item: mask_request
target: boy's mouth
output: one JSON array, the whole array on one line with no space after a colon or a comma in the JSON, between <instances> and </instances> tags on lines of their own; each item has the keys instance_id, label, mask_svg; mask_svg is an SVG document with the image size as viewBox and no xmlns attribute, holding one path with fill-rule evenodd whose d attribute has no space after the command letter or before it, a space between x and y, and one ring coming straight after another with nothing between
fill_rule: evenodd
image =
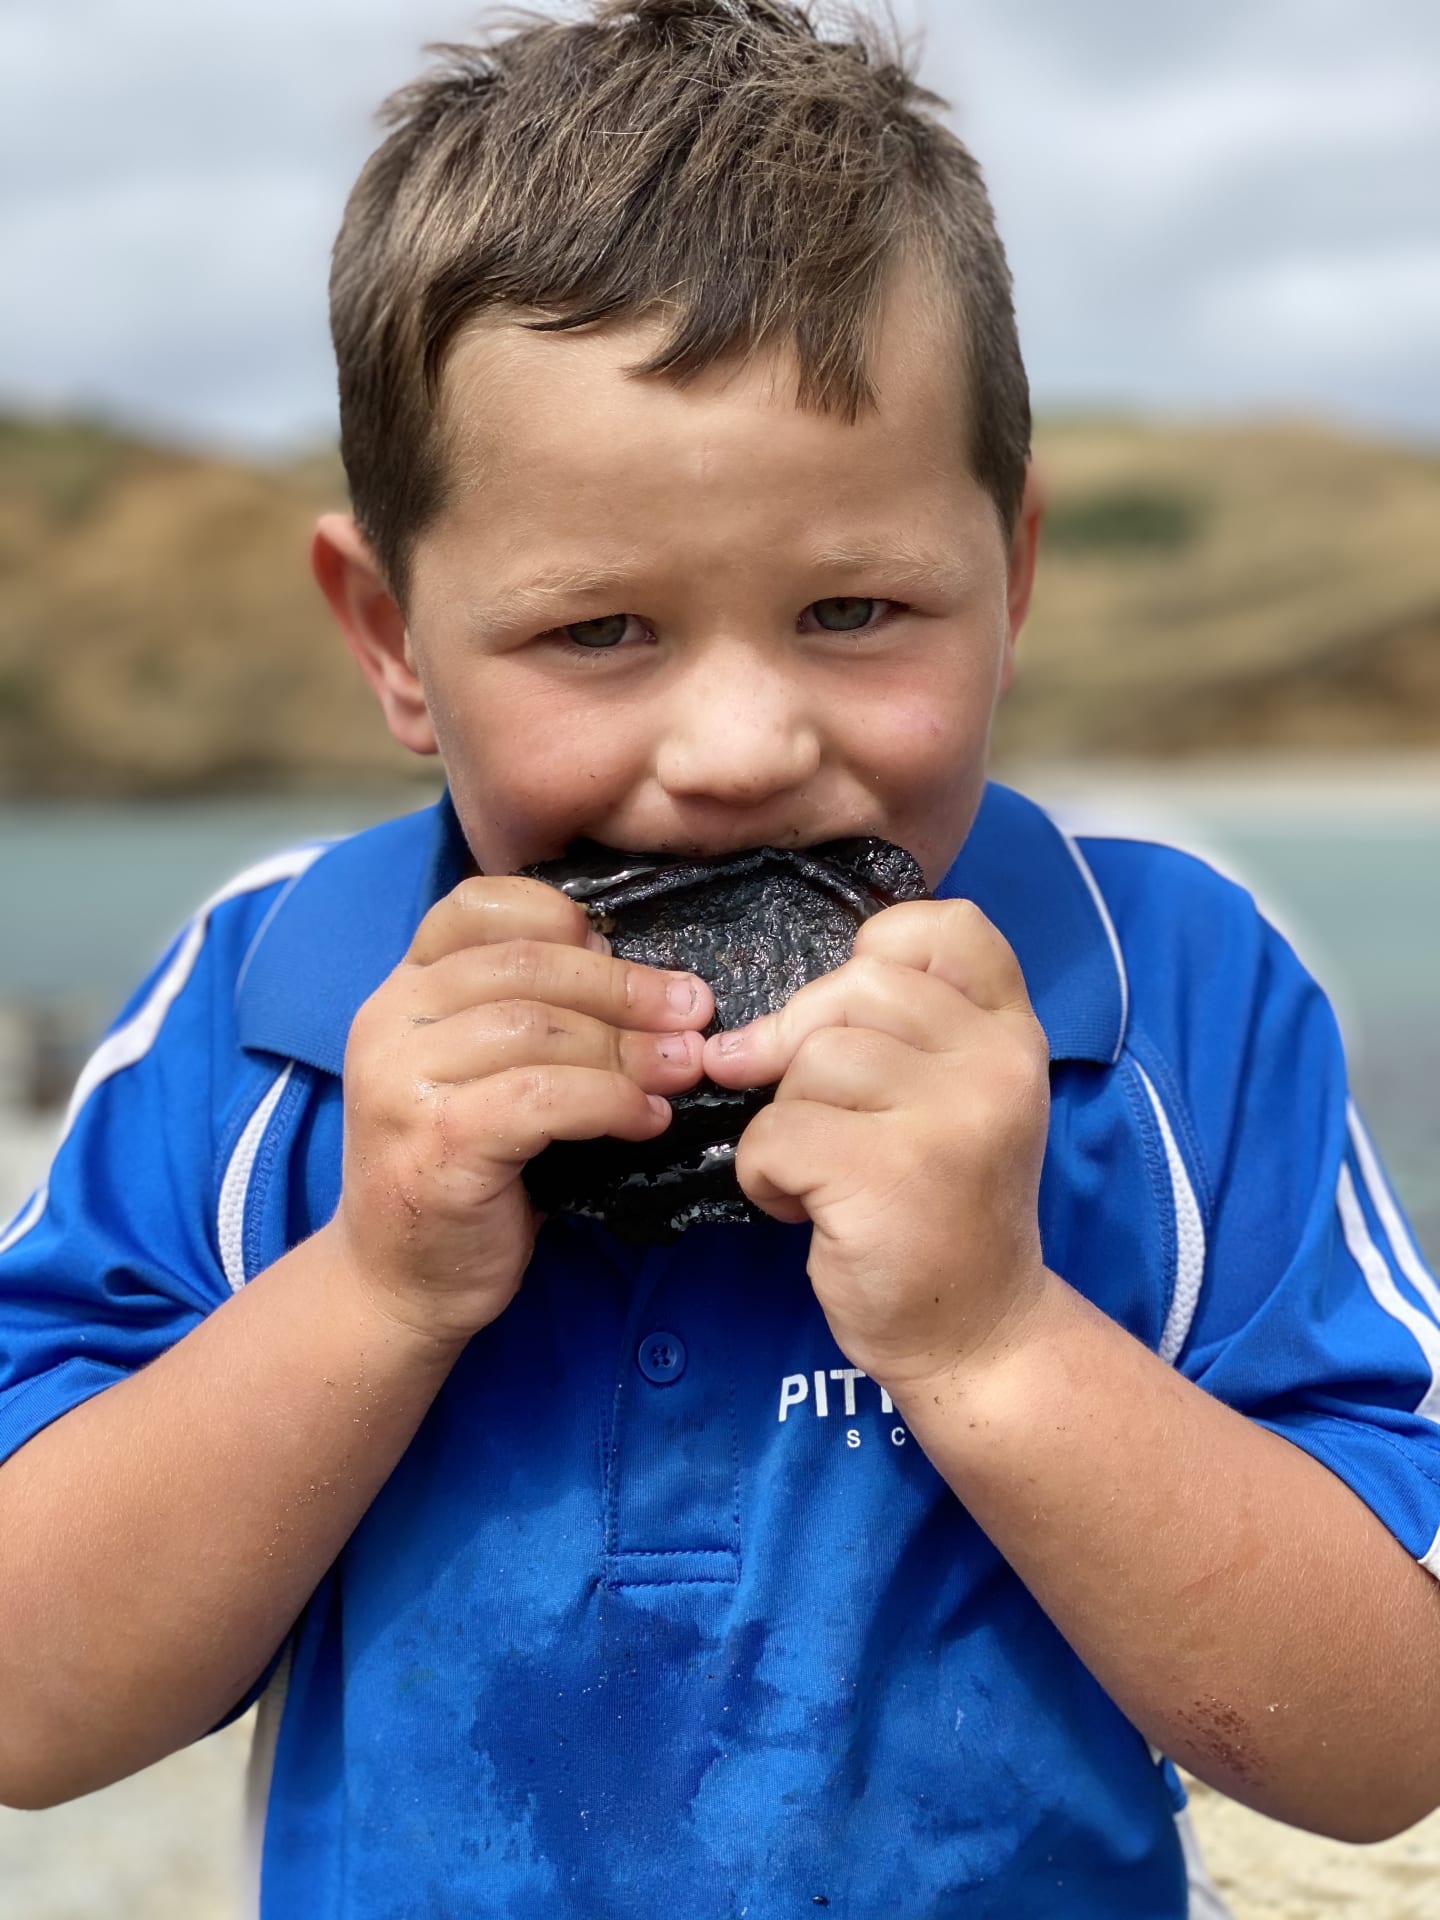
<instances>
[{"instance_id":1,"label":"boy's mouth","mask_svg":"<svg viewBox=\"0 0 1440 1920\"><path fill-rule=\"evenodd\" d=\"M629 858L651 862L719 862L766 847L797 853L849 839L890 839L884 825L846 823L838 826L828 826L809 833L799 830L724 839L711 838L642 845L624 845L591 835L575 836L618 860Z\"/></svg>"},{"instance_id":2,"label":"boy's mouth","mask_svg":"<svg viewBox=\"0 0 1440 1920\"><path fill-rule=\"evenodd\" d=\"M920 869L906 851L876 836L846 836L804 846L778 847L773 843L748 845L719 853L687 853L670 849L624 850L586 837L573 840L558 859L521 868L523 877L546 879L595 912L592 903L607 899L639 900L680 890L689 897L715 882L723 886L746 874L757 874L778 868L807 876L811 885L827 864L839 861L834 878L845 896L844 867L855 862L863 870L867 862L885 864L884 848L901 864L905 884L911 884L910 867L918 879ZM610 932L610 925L596 920L602 931ZM858 895L852 902L853 909L861 909Z\"/></svg>"}]
</instances>

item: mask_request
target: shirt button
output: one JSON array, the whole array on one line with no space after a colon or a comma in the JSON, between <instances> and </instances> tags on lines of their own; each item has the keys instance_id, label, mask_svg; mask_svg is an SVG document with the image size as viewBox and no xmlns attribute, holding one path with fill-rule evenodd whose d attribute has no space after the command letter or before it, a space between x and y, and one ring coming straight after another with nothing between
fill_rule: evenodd
<instances>
[{"instance_id":1,"label":"shirt button","mask_svg":"<svg viewBox=\"0 0 1440 1920\"><path fill-rule=\"evenodd\" d=\"M678 1336L667 1332L656 1332L646 1337L640 1344L637 1355L639 1367L646 1378L655 1384L664 1385L677 1381L684 1372L687 1357L685 1346Z\"/></svg>"}]
</instances>

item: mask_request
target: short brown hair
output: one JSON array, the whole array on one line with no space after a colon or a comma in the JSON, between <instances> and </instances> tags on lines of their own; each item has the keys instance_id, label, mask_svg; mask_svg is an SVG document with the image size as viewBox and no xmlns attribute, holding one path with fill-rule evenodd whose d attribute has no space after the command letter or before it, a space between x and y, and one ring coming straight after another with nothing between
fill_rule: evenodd
<instances>
[{"instance_id":1,"label":"short brown hair","mask_svg":"<svg viewBox=\"0 0 1440 1920\"><path fill-rule=\"evenodd\" d=\"M437 67L386 102L381 119L393 129L363 169L346 208L331 271L331 319L339 373L342 452L356 513L393 591L404 598L414 540L445 504L446 464L438 401L445 354L466 322L489 307L540 313L526 324L544 332L664 312L673 324L653 356L630 371L686 381L721 359L791 344L799 364L799 404L853 419L874 400L867 359L887 284L902 256L924 263L957 319L955 355L968 405L970 470L992 497L1008 540L1018 521L1030 443L1030 397L1015 326L1010 275L980 171L966 147L924 109L948 104L913 80L896 32L846 10L843 41L823 40L808 7L782 0L593 0L588 19L566 23L528 12L491 25L471 44L436 47Z\"/></svg>"}]
</instances>

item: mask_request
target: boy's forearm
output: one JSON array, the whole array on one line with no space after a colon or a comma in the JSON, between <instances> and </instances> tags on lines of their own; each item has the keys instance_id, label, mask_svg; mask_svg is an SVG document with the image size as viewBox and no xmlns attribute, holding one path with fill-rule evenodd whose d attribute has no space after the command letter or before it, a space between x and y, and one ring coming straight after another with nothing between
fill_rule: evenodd
<instances>
[{"instance_id":1,"label":"boy's forearm","mask_svg":"<svg viewBox=\"0 0 1440 1920\"><path fill-rule=\"evenodd\" d=\"M1308 1455L1202 1393L1057 1279L1020 1338L986 1365L892 1392L916 1439L1093 1672L1151 1742L1225 1793L1271 1816L1353 1841L1401 1830L1440 1802L1440 1591L1351 1490Z\"/></svg>"},{"instance_id":2,"label":"boy's forearm","mask_svg":"<svg viewBox=\"0 0 1440 1920\"><path fill-rule=\"evenodd\" d=\"M349 1279L332 1236L324 1230L268 1270L145 1370L101 1393L42 1431L0 1470L0 1802L50 1805L127 1775L200 1735L224 1716L255 1681L410 1440L461 1348L427 1339L388 1320Z\"/></svg>"}]
</instances>

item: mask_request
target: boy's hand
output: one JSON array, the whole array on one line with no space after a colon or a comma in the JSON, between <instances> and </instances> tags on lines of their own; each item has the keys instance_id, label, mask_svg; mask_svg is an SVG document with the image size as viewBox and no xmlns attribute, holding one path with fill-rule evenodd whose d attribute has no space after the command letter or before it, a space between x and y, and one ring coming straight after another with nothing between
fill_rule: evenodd
<instances>
[{"instance_id":1,"label":"boy's hand","mask_svg":"<svg viewBox=\"0 0 1440 1920\"><path fill-rule=\"evenodd\" d=\"M814 1222L809 1275L840 1348L893 1394L976 1356L1046 1285L1038 1228L1038 1187L1049 1122L1048 1048L1012 950L991 923L969 902L913 902L888 908L861 926L850 961L803 988L778 1012L705 1042L705 1073L731 1088L779 1082L775 1100L751 1121L739 1145L736 1173L755 1204L783 1222Z\"/></svg>"},{"instance_id":2,"label":"boy's hand","mask_svg":"<svg viewBox=\"0 0 1440 1920\"><path fill-rule=\"evenodd\" d=\"M462 1342L501 1313L519 1288L540 1225L520 1178L524 1163L553 1139L654 1139L670 1122L666 1099L700 1080L701 1029L714 1013L710 988L697 978L619 961L592 930L582 908L549 885L521 878L469 878L427 913L405 959L357 1013L347 1045L342 1195L333 1224L347 1261L388 1315L427 1335Z\"/></svg>"}]
</instances>

